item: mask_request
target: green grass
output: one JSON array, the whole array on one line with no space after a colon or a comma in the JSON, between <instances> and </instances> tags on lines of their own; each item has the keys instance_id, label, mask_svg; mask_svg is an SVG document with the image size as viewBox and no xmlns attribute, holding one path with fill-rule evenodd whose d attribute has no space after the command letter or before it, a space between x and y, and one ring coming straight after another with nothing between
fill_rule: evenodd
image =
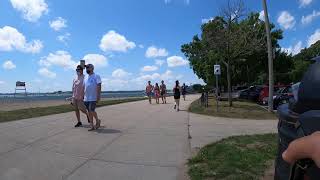
<instances>
[{"instance_id":1,"label":"green grass","mask_svg":"<svg viewBox=\"0 0 320 180\"><path fill-rule=\"evenodd\" d=\"M207 180L212 179L235 180L258 180L264 175L264 171L270 166L270 161L275 160L277 145L277 134L265 134L263 135L251 135L230 137L209 145L208 145L201 149L195 157L189 160L188 164L189 168L188 173L192 180Z\"/></svg>"},{"instance_id":2,"label":"green grass","mask_svg":"<svg viewBox=\"0 0 320 180\"><path fill-rule=\"evenodd\" d=\"M54 106L44 107L38 107L34 108L22 109L10 111L0 111L0 123L3 122L11 121L29 118L37 117L55 114L64 113L74 111L74 107L69 104L65 104L65 105ZM147 98L130 98L126 99L112 100L102 101L97 104L97 107L107 106L112 105L129 102L137 101L141 100L145 100Z\"/></svg>"},{"instance_id":3,"label":"green grass","mask_svg":"<svg viewBox=\"0 0 320 180\"><path fill-rule=\"evenodd\" d=\"M233 107L229 107L229 105L227 101L219 101L219 106L218 104L219 109L217 113L216 108L216 102L214 98L209 98L209 106L210 107L206 108L202 106L201 107L200 100L197 100L192 103L189 108L189 111L193 113L203 114L205 115L221 117L233 118L250 119L264 120L265 119L276 119L276 115L273 113L271 113L264 109L260 107L256 104L252 102L240 101L234 101L233 103Z\"/></svg>"}]
</instances>

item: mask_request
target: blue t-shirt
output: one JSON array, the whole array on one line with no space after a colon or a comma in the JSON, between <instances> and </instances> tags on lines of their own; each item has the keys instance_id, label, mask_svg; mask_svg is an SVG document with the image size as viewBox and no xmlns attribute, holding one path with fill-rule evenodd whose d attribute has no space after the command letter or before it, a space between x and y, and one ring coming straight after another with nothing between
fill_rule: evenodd
<instances>
[{"instance_id":1,"label":"blue t-shirt","mask_svg":"<svg viewBox=\"0 0 320 180\"><path fill-rule=\"evenodd\" d=\"M93 73L93 74L86 76L85 79L84 83L85 85L85 90L84 101L97 101L97 88L98 84L101 84L101 79L99 75Z\"/></svg>"}]
</instances>

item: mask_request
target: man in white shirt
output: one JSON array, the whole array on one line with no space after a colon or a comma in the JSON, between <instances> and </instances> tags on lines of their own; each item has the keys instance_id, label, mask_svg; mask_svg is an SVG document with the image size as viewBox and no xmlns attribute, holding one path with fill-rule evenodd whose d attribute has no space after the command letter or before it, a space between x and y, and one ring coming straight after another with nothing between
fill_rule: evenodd
<instances>
[{"instance_id":1,"label":"man in white shirt","mask_svg":"<svg viewBox=\"0 0 320 180\"><path fill-rule=\"evenodd\" d=\"M86 71L88 75L88 77L87 75L84 82L85 84L85 88L84 103L88 111L90 124L91 124L91 129L88 130L91 131L99 128L100 127L101 119L100 121L96 112L95 113L96 103L100 101L101 95L101 80L100 76L94 73L94 67L92 64L88 64L87 66L86 64ZM94 126L93 122L93 118L97 119L96 120L96 126Z\"/></svg>"}]
</instances>

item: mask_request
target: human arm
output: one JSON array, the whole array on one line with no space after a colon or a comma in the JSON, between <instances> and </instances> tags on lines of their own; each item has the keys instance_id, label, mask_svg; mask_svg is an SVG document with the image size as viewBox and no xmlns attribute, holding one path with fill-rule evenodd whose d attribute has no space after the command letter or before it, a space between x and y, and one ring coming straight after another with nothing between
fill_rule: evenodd
<instances>
[{"instance_id":1,"label":"human arm","mask_svg":"<svg viewBox=\"0 0 320 180\"><path fill-rule=\"evenodd\" d=\"M295 140L290 143L287 149L282 155L283 159L287 162L291 164L295 163L297 160L309 158L313 160L318 167L320 167L320 131L318 131L312 134L313 135L303 137Z\"/></svg>"},{"instance_id":2,"label":"human arm","mask_svg":"<svg viewBox=\"0 0 320 180\"><path fill-rule=\"evenodd\" d=\"M97 101L98 103L101 99L101 92L102 84L101 79L99 75L96 76L97 90Z\"/></svg>"}]
</instances>

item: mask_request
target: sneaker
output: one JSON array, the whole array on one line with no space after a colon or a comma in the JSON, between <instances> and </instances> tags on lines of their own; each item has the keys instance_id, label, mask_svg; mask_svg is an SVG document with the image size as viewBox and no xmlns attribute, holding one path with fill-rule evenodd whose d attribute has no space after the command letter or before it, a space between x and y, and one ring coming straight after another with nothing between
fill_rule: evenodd
<instances>
[{"instance_id":1,"label":"sneaker","mask_svg":"<svg viewBox=\"0 0 320 180\"><path fill-rule=\"evenodd\" d=\"M81 124L83 123L79 122L73 127L79 127L83 125Z\"/></svg>"}]
</instances>

